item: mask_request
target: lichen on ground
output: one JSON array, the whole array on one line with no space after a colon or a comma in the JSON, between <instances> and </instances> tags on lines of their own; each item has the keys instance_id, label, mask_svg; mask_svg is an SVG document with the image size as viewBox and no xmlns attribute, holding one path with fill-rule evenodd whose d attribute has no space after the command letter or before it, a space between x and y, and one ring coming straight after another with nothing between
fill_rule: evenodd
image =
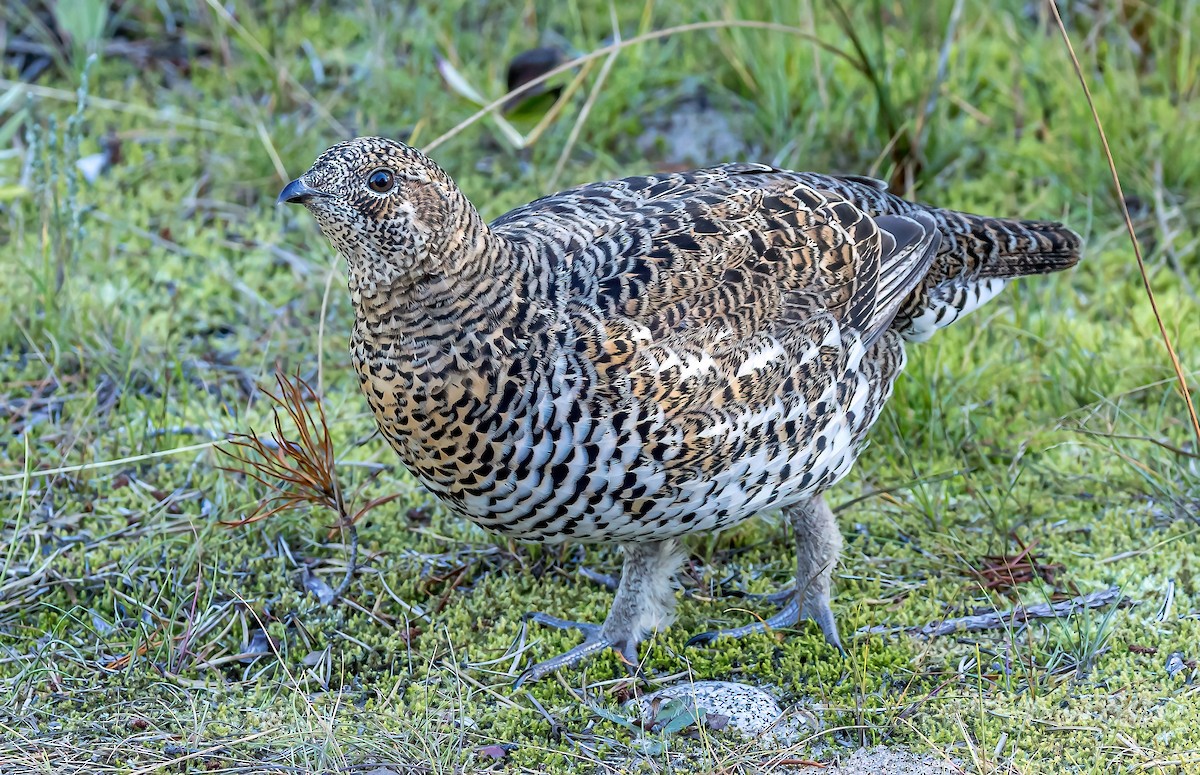
<instances>
[{"instance_id":1,"label":"lichen on ground","mask_svg":"<svg viewBox=\"0 0 1200 775\"><path fill-rule=\"evenodd\" d=\"M6 271L0 273L0 408L0 772L319 771L379 764L416 772L750 772L886 743L979 772L1199 772L1197 547L1200 474L1182 402L1128 244L1095 128L1054 25L1030 3L929 2L848 6L844 23L832 5L726 1L617 7L621 38L706 19L771 20L775 29L703 29L629 45L606 73L594 66L553 123L522 151L485 118L433 152L488 218L560 186L668 166L646 135L671 131L671 107L724 112L758 159L794 168L875 174L929 202L980 212L1065 220L1086 236L1085 262L1075 272L1014 283L994 303L917 348L856 470L831 493L847 540L833 603L850 653L840 658L811 626L698 649L683 645L692 634L766 613L766 605L738 594L775 591L791 578L790 538L777 514L690 541L677 622L642 648L650 688L684 680L728 680L764 687L818 730L785 749L699 726L639 747L624 703L633 688L613 654L514 693L509 686L523 665L574 645L579 635L524 625L529 610L599 621L612 594L582 578L582 567L615 572L620 558L611 547L521 547L449 517L404 472L373 430L344 346L351 313L332 254L307 217L272 207L277 189L328 144L352 134L387 134L425 146L477 109L446 83L437 56L485 95L503 95L506 61L551 39L590 52L613 35L607 7L566 3L302 4L274 0L254 5L124 3L98 28L85 108L75 111L88 22L5 6L0 102L0 207ZM1200 362L1196 123L1200 118L1200 8L1185 0L1093 12L1077 3L1067 23L1102 115L1166 327L1186 368ZM323 608L311 591L342 578L346 554L325 510L290 511L237 529L221 525L253 513L265 490L222 466L226 433L269 430L270 404L256 388L278 369L319 385L345 487L366 499L402 492L359 523L362 565L345 600ZM904 626L1074 596L1117 585L1130 603L1012 629L923 640L901 633L855 634L874 625ZM537 115L511 119L519 132L531 133ZM576 138L572 125L594 95Z\"/></svg>"}]
</instances>

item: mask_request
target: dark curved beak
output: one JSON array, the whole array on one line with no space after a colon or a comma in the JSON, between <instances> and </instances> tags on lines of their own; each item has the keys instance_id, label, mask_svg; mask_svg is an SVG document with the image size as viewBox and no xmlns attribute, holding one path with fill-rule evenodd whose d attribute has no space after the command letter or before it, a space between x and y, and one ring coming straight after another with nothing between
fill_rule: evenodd
<instances>
[{"instance_id":1,"label":"dark curved beak","mask_svg":"<svg viewBox=\"0 0 1200 775\"><path fill-rule=\"evenodd\" d=\"M303 204L312 198L324 194L319 190L311 187L304 182L302 178L297 178L286 185L279 194L276 204L285 203L290 203Z\"/></svg>"}]
</instances>

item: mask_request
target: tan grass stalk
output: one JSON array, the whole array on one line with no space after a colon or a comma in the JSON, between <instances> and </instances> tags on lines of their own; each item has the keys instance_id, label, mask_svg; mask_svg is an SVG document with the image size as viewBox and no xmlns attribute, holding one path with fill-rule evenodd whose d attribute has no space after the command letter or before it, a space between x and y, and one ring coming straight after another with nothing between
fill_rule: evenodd
<instances>
[{"instance_id":1,"label":"tan grass stalk","mask_svg":"<svg viewBox=\"0 0 1200 775\"><path fill-rule=\"evenodd\" d=\"M1199 449L1200 445L1200 423L1184 370L1161 316L1126 201L1120 179L1105 131L1086 79L1055 0L1047 0L1089 107L1101 142L1112 179L1117 199L1133 249L1144 288L1162 339L1176 376L1181 394L1186 406Z\"/></svg>"}]
</instances>

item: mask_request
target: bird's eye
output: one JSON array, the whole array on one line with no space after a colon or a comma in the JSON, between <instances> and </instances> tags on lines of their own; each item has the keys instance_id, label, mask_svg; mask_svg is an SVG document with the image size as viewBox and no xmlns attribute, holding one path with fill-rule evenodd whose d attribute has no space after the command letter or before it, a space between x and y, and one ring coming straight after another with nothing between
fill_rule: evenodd
<instances>
[{"instance_id":1,"label":"bird's eye","mask_svg":"<svg viewBox=\"0 0 1200 775\"><path fill-rule=\"evenodd\" d=\"M369 173L366 180L369 188L376 193L384 194L390 191L394 186L395 181L394 174L391 170L384 168L378 168Z\"/></svg>"}]
</instances>

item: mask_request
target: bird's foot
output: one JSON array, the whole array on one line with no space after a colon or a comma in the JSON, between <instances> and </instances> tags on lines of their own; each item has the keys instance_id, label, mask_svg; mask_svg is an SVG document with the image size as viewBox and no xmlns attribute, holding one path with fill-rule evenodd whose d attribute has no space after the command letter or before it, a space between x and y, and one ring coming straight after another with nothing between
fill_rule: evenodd
<instances>
[{"instance_id":1,"label":"bird's foot","mask_svg":"<svg viewBox=\"0 0 1200 775\"><path fill-rule=\"evenodd\" d=\"M738 638L770 630L794 626L802 618L811 619L819 626L828 643L844 654L830 602L830 586L833 567L841 550L842 540L833 514L822 496L817 496L785 509L793 529L797 553L797 585L783 592L761 597L782 607L779 611L767 619L740 627L699 634L687 642L689 646L706 644L724 636Z\"/></svg>"},{"instance_id":2,"label":"bird's foot","mask_svg":"<svg viewBox=\"0 0 1200 775\"><path fill-rule=\"evenodd\" d=\"M561 668L572 666L609 648L616 650L628 667L636 668L638 661L638 645L648 634L670 620L675 601L671 580L684 556L674 538L657 541L622 545L624 556L621 579L609 613L602 625L579 623L540 613L528 614L525 619L553 627L579 630L585 637L584 642L565 653L532 666L519 677L513 688L530 681L536 681Z\"/></svg>"},{"instance_id":3,"label":"bird's foot","mask_svg":"<svg viewBox=\"0 0 1200 775\"><path fill-rule=\"evenodd\" d=\"M521 674L513 684L514 690L528 682L535 682L562 668L571 667L596 654L610 648L615 650L632 672L637 668L637 643L631 638L606 634L602 625L571 621L540 612L526 614L525 620L560 629L576 629L585 635L584 642L562 654L532 665Z\"/></svg>"},{"instance_id":4,"label":"bird's foot","mask_svg":"<svg viewBox=\"0 0 1200 775\"><path fill-rule=\"evenodd\" d=\"M805 591L792 588L777 593L753 597L766 600L780 606L780 610L769 618L738 627L697 634L687 641L686 646L697 646L706 645L722 637L738 638L794 626L803 618L811 619L819 626L827 642L844 655L845 651L842 645L828 597L808 595L808 599L802 604L799 600Z\"/></svg>"}]
</instances>

